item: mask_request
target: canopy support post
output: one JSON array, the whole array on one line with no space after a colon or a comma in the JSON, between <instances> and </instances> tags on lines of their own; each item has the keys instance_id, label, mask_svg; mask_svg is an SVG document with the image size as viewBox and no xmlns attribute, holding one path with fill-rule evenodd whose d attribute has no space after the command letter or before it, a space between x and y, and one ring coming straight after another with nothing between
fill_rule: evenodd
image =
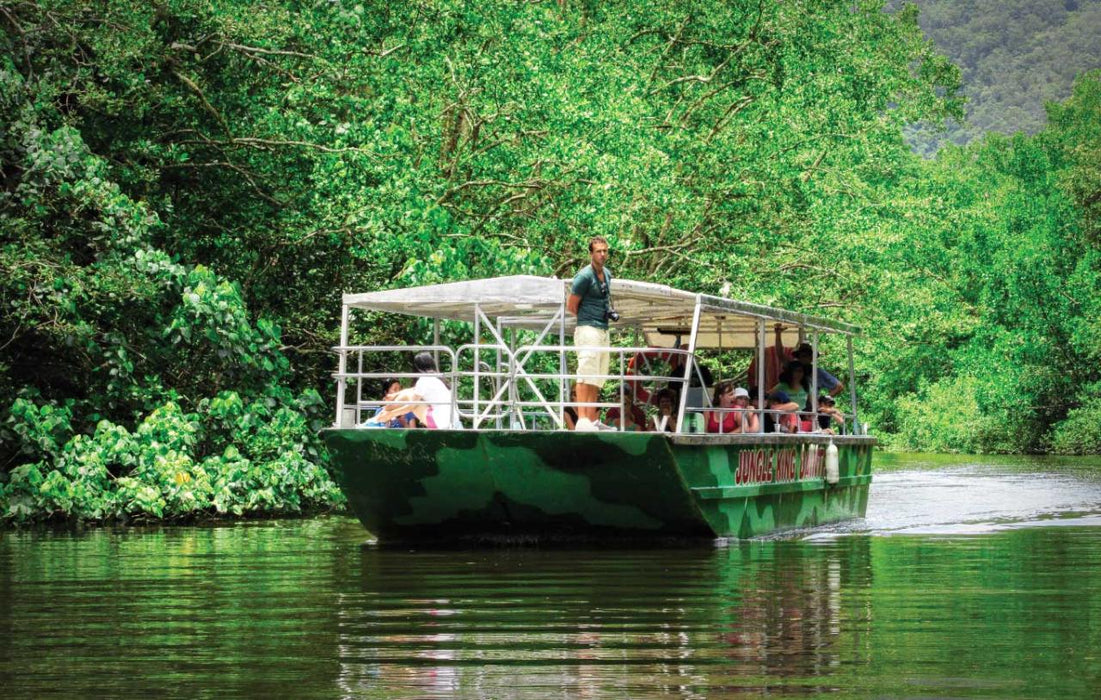
<instances>
[{"instance_id":1,"label":"canopy support post","mask_svg":"<svg viewBox=\"0 0 1101 700\"><path fill-rule=\"evenodd\" d=\"M853 425L851 434L864 434L859 423L857 413L857 396L855 378L855 374L852 335L847 335L847 348L849 371L850 390L851 406L853 418Z\"/></svg>"},{"instance_id":2,"label":"canopy support post","mask_svg":"<svg viewBox=\"0 0 1101 700\"><path fill-rule=\"evenodd\" d=\"M757 349L758 353L757 362L757 381L758 395L757 399L761 412L759 417L759 421L761 432L764 432L765 420L765 362L767 338L767 333L766 320L760 317L757 324L758 338Z\"/></svg>"},{"instance_id":3,"label":"canopy support post","mask_svg":"<svg viewBox=\"0 0 1101 700\"><path fill-rule=\"evenodd\" d=\"M342 309L338 371L336 406L336 413L334 421L334 427L352 427L344 425L344 406L346 386L347 358L347 350L349 333L350 307L345 304Z\"/></svg>"},{"instance_id":4,"label":"canopy support post","mask_svg":"<svg viewBox=\"0 0 1101 700\"><path fill-rule=\"evenodd\" d=\"M819 390L818 381L818 347L819 331L816 329L812 331L812 342L811 389L811 409L813 416L812 428L817 424L818 404L818 394Z\"/></svg>"},{"instance_id":5,"label":"canopy support post","mask_svg":"<svg viewBox=\"0 0 1101 700\"><path fill-rule=\"evenodd\" d=\"M364 354L361 350L357 352L357 368L356 391L356 423L359 423L359 412L360 408L363 404L363 378L364 370L363 366L364 358ZM382 397L385 399L385 395Z\"/></svg>"},{"instance_id":6,"label":"canopy support post","mask_svg":"<svg viewBox=\"0 0 1101 700\"><path fill-rule=\"evenodd\" d=\"M685 363L684 376L677 416L676 433L683 432L683 424L690 384L691 373L695 365L694 357L700 321L702 306L702 295L697 294L694 308L691 334L689 340L688 355Z\"/></svg>"},{"instance_id":7,"label":"canopy support post","mask_svg":"<svg viewBox=\"0 0 1101 700\"><path fill-rule=\"evenodd\" d=\"M479 413L480 383L480 367L481 321L482 313L479 304L475 304L474 311L473 325L474 345L473 353L474 357L473 378L474 382L473 391L473 413L472 428L477 430L480 424Z\"/></svg>"},{"instance_id":8,"label":"canopy support post","mask_svg":"<svg viewBox=\"0 0 1101 700\"><path fill-rule=\"evenodd\" d=\"M438 318L433 318L433 345L438 347L440 344L440 326ZM433 357L437 370L439 369L439 350L433 350Z\"/></svg>"},{"instance_id":9,"label":"canopy support post","mask_svg":"<svg viewBox=\"0 0 1101 700\"><path fill-rule=\"evenodd\" d=\"M565 347L566 341L566 299L564 295L559 310L559 371L560 375L559 388L559 400L560 404L558 413L562 423L561 427L565 428L564 421L564 404L570 397L569 383L566 377L567 371L567 364Z\"/></svg>"},{"instance_id":10,"label":"canopy support post","mask_svg":"<svg viewBox=\"0 0 1101 700\"><path fill-rule=\"evenodd\" d=\"M501 371L502 349L504 342L502 335L502 324L499 316L496 320L496 332L497 346L495 376L496 378L494 402L500 398L502 388L500 383L501 381ZM495 426L498 431L502 428L502 417L503 411L497 411L495 418Z\"/></svg>"},{"instance_id":11,"label":"canopy support post","mask_svg":"<svg viewBox=\"0 0 1101 700\"><path fill-rule=\"evenodd\" d=\"M508 379L509 395L509 409L510 416L509 427L514 429L518 418L521 429L526 429L523 412L522 408L518 406L519 396L516 385L516 366L514 361L516 352L516 328L512 327L508 329L508 344L510 360L509 364L510 368Z\"/></svg>"}]
</instances>

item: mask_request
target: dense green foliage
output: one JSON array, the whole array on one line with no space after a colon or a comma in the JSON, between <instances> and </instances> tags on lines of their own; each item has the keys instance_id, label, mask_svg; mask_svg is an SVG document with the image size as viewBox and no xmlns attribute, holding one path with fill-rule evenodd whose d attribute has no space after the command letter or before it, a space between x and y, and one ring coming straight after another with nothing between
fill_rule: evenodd
<instances>
[{"instance_id":1,"label":"dense green foliage","mask_svg":"<svg viewBox=\"0 0 1101 700\"><path fill-rule=\"evenodd\" d=\"M907 124L960 117L959 73L922 37L913 8L885 14L882 2L471 3L452 0L407 4L100 0L0 1L0 417L3 423L1 517L156 515L285 511L337 502L320 470L314 430L329 418L317 392L328 393L340 292L508 273L570 274L593 233L612 239L617 273L827 314L870 326L861 373L875 421L906 444L947 449L1098 449L1089 414L1096 380L1097 188L1096 80L1086 82L1037 139L997 140L925 164L910 154L901 134ZM363 341L425 341L384 320ZM1080 293L1061 294L1072 272ZM1001 419L1015 406L1028 418ZM963 422L936 407L949 402Z\"/></svg>"},{"instance_id":2,"label":"dense green foliage","mask_svg":"<svg viewBox=\"0 0 1101 700\"><path fill-rule=\"evenodd\" d=\"M6 517L19 521L35 517L79 518L184 517L199 513L236 514L296 513L336 502L340 497L318 463L320 455L304 416L316 394L307 394L286 406L262 399L246 403L236 392L228 391L200 402L195 413L185 413L176 402L168 402L148 414L133 431L102 419L91 434L73 434L71 406L36 405L24 399L16 399L11 409L11 424L31 461L12 469L3 494L7 507Z\"/></svg>"},{"instance_id":3,"label":"dense green foliage","mask_svg":"<svg viewBox=\"0 0 1101 700\"><path fill-rule=\"evenodd\" d=\"M1101 0L906 0L920 8L919 25L941 51L962 69L962 94L967 97L966 121L951 123L946 132L921 128L910 136L921 151L930 153L946 141L962 144L975 140L992 131L1004 134L1035 133L1045 125L1045 102L1067 99L1078 74L1101 67ZM905 0L892 0L891 6L901 6Z\"/></svg>"},{"instance_id":4,"label":"dense green foliage","mask_svg":"<svg viewBox=\"0 0 1101 700\"><path fill-rule=\"evenodd\" d=\"M1101 190L1101 73L1080 80L1070 101L1050 107L1050 126L1035 138L992 136L965 149L949 148L913 171L889 209L897 232L882 237L874 278L881 304L868 319L879 330L870 339L869 394L881 427L898 433L901 444L913 448L968 451L1056 451L1074 453L1101 453L1097 416L1101 394L1101 223L1098 207Z\"/></svg>"}]
</instances>

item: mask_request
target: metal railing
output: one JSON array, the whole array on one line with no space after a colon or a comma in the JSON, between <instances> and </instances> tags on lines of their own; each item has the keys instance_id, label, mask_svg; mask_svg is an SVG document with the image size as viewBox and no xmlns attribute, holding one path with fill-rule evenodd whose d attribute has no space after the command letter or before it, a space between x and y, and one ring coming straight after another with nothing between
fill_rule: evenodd
<instances>
[{"instance_id":1,"label":"metal railing","mask_svg":"<svg viewBox=\"0 0 1101 700\"><path fill-rule=\"evenodd\" d=\"M399 404L430 405L428 401L389 401L384 398L374 399L364 397L365 384L372 380L376 383L369 389L377 396L383 379L417 379L425 375L414 371L364 371L364 355L371 353L415 354L421 352L432 352L438 367L441 355L450 360L447 370L441 370L436 375L448 381L449 386L454 387L456 359L454 351L446 345L399 346L393 345L374 346L350 346L333 348L341 357L345 371L332 373L338 385L338 404L335 424L340 427L362 426L368 419L363 416L365 411L376 411L381 407ZM357 371L347 371L347 359L354 356ZM349 389L354 389L355 399L350 404L346 399ZM411 366L412 362L404 361L402 366Z\"/></svg>"},{"instance_id":2,"label":"metal railing","mask_svg":"<svg viewBox=\"0 0 1101 700\"><path fill-rule=\"evenodd\" d=\"M853 424L851 415L841 413L845 422L838 424L835 418L831 423L830 433L820 426L819 418L826 417L826 413L807 410L796 411L758 408L754 407L740 408L725 408L709 406L687 409L685 432L692 433L710 432L716 434L848 434L847 427ZM712 431L707 430L709 412L724 416L731 413L751 414L757 417L757 430L725 430L725 419L719 418L716 422L718 430ZM766 430L766 415L772 418L773 430ZM745 420L737 422L744 426Z\"/></svg>"},{"instance_id":3,"label":"metal railing","mask_svg":"<svg viewBox=\"0 0 1101 700\"><path fill-rule=\"evenodd\" d=\"M725 414L730 412L753 413L757 416L758 430L738 434L763 434L767 416L772 416L776 433L817 433L822 412L773 410L757 407L724 409L713 405L695 356L687 350L676 348L552 345L525 345L514 348L499 344L465 344L453 349L445 345L396 346L392 345L335 347L344 369L333 374L338 384L337 427L362 426L380 408L397 404L430 405L428 401L389 401L381 393L381 379L416 379L425 375L412 371L363 371L368 364L364 361L369 354L402 355L401 366L412 367L407 357L420 352L432 352L439 368L441 357L447 361L437 374L451 388L451 410L468 429L564 430L563 412L568 408L620 409L619 429L627 429L626 392L656 395L661 388L672 388L684 406L682 421L677 425L678 411L673 410L674 432L681 433L705 433L707 413ZM576 372L545 371L566 366L565 359L583 350L609 353L609 373L585 376L618 382L617 401L579 402L569 397L569 388L577 378ZM651 374L645 360L657 355L677 370L670 374ZM855 425L851 414L842 414L849 435ZM481 360L482 353L502 360L494 366ZM718 434L733 434L723 430L723 420L718 420ZM354 360L355 371L348 370L349 359ZM346 401L349 391L354 391L354 400ZM695 394L689 398L685 386ZM631 403L643 407L653 403ZM688 381L692 374L698 385ZM790 422L794 429L782 427Z\"/></svg>"}]
</instances>

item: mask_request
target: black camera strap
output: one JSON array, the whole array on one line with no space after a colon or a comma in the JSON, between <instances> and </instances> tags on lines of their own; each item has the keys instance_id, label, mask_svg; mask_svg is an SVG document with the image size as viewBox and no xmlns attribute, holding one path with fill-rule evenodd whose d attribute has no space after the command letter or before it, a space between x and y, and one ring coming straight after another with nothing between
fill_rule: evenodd
<instances>
[{"instance_id":1,"label":"black camera strap","mask_svg":"<svg viewBox=\"0 0 1101 700\"><path fill-rule=\"evenodd\" d=\"M612 303L611 286L612 277L606 266L602 270L604 278L605 295L604 293L605 301L605 314L614 309L614 305Z\"/></svg>"}]
</instances>

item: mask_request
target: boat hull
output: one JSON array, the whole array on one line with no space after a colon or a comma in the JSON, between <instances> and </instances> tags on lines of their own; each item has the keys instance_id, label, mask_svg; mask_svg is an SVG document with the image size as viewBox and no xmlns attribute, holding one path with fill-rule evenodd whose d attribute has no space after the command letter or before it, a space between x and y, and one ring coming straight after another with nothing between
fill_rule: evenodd
<instances>
[{"instance_id":1,"label":"boat hull","mask_svg":"<svg viewBox=\"0 0 1101 700\"><path fill-rule=\"evenodd\" d=\"M381 543L438 542L457 540L538 540L754 537L785 529L805 527L862 516L866 509L873 440L839 439L841 481L833 487L824 482L825 441L794 443L786 436L747 436L743 438L610 432L594 433L361 429L332 429L322 432L330 452L330 474L348 497L350 509Z\"/></svg>"}]
</instances>

